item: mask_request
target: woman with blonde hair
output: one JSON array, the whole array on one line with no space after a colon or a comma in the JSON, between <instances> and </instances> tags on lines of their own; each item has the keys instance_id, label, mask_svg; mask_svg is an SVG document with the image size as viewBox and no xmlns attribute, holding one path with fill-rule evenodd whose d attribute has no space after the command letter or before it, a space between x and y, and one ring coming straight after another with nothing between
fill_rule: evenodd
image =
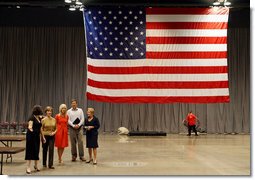
<instances>
[{"instance_id":1,"label":"woman with blonde hair","mask_svg":"<svg viewBox=\"0 0 255 180\"><path fill-rule=\"evenodd\" d=\"M55 118L57 122L57 128L58 130L55 136L55 147L59 148L58 149L58 153L59 163L63 163L62 158L62 157L64 150L65 147L68 147L68 118L69 118L67 114L67 108L66 104L61 104L59 107L59 114L56 115Z\"/></svg>"},{"instance_id":2,"label":"woman with blonde hair","mask_svg":"<svg viewBox=\"0 0 255 180\"><path fill-rule=\"evenodd\" d=\"M89 158L90 159L85 162L89 163L92 161L95 166L97 163L97 157L98 139L98 130L100 126L100 124L98 119L95 115L94 117L94 109L92 108L88 108L87 113L87 117L85 120L86 138L86 147L88 148ZM94 158L92 159L92 149L93 151Z\"/></svg>"}]
</instances>

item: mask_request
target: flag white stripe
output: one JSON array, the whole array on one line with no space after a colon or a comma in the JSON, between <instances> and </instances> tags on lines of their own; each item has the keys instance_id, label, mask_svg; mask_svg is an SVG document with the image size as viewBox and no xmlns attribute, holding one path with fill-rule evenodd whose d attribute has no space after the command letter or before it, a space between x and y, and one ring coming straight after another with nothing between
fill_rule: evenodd
<instances>
[{"instance_id":1,"label":"flag white stripe","mask_svg":"<svg viewBox=\"0 0 255 180\"><path fill-rule=\"evenodd\" d=\"M87 92L89 92L96 95L108 96L115 97L137 96L153 96L160 97L165 96L167 97L172 96L176 97L181 96L191 97L196 96L228 96L229 92L228 88L205 89L177 89L179 90L173 89L120 89L122 90L116 89L107 89L97 88L89 86L87 86Z\"/></svg>"},{"instance_id":2,"label":"flag white stripe","mask_svg":"<svg viewBox=\"0 0 255 180\"><path fill-rule=\"evenodd\" d=\"M192 15L187 14L183 15L146 15L146 22L228 22L228 15Z\"/></svg>"},{"instance_id":3,"label":"flag white stripe","mask_svg":"<svg viewBox=\"0 0 255 180\"><path fill-rule=\"evenodd\" d=\"M177 66L227 66L227 58L209 59L182 59L173 59L169 60L165 59L146 59L140 60L142 59L124 60L117 60L113 59L111 60L99 59L95 59L87 58L87 64L90 65L98 67L135 67L152 66L156 67L161 66L161 67L172 66L172 67Z\"/></svg>"},{"instance_id":4,"label":"flag white stripe","mask_svg":"<svg viewBox=\"0 0 255 180\"><path fill-rule=\"evenodd\" d=\"M146 37L226 37L227 35L227 31L226 29L208 30L189 30L191 29L185 30L177 29L173 30L163 29L147 29L146 32Z\"/></svg>"},{"instance_id":5,"label":"flag white stripe","mask_svg":"<svg viewBox=\"0 0 255 180\"><path fill-rule=\"evenodd\" d=\"M87 76L91 79L96 81L107 82L133 82L146 81L150 82L155 81L161 82L159 81L173 81L178 82L189 81L193 82L194 81L200 82L198 81L228 81L228 75L227 73L209 74L123 74L119 75L113 74L96 74L91 72L87 72Z\"/></svg>"},{"instance_id":6,"label":"flag white stripe","mask_svg":"<svg viewBox=\"0 0 255 180\"><path fill-rule=\"evenodd\" d=\"M225 44L147 44L146 47L147 52L184 52L195 52L199 51L199 52L203 51L207 52L216 51L227 51L227 45Z\"/></svg>"}]
</instances>

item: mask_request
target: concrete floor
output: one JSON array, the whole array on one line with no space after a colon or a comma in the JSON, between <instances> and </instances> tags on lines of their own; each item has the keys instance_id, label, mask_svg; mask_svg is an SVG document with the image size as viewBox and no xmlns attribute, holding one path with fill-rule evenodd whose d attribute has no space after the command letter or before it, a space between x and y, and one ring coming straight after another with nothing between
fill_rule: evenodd
<instances>
[{"instance_id":1,"label":"concrete floor","mask_svg":"<svg viewBox=\"0 0 255 180\"><path fill-rule=\"evenodd\" d=\"M54 162L55 170L42 168L40 161L41 172L32 172L32 175L119 175L250 175L250 135L212 135L214 134L201 135L197 137L193 136L189 137L183 134L169 134L165 137L145 137L104 134L99 134L98 165L87 164L81 161L71 162L70 147L66 148L63 156L64 164L58 165L57 152L55 148L55 155ZM25 175L26 163L24 159L24 152L13 155L13 162L4 163L3 173L10 175ZM25 146L25 142L21 142L13 143L13 146ZM84 157L88 158L87 149ZM41 158L42 153L39 154Z\"/></svg>"}]
</instances>

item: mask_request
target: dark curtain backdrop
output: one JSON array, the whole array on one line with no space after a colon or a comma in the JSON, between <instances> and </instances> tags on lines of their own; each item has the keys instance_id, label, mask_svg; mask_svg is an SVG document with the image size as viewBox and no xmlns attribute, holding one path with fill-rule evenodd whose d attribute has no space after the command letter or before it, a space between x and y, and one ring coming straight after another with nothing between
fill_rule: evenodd
<instances>
[{"instance_id":1,"label":"dark curtain backdrop","mask_svg":"<svg viewBox=\"0 0 255 180\"><path fill-rule=\"evenodd\" d=\"M51 105L54 109L54 113L58 113L58 108L61 103L66 103L70 108L70 102L72 98L77 98L79 105L86 113L87 106L95 108L95 114L99 119L101 123L101 127L100 131L108 132L115 131L121 126L127 127L129 130L150 131L148 130L163 131L170 133L178 133L187 131L181 123L190 109L197 115L201 122L201 128L209 133L250 133L250 32L249 27L230 27L228 31L228 58L229 72L230 94L230 103L204 104L186 104L182 103L168 104L120 104L104 103L92 101L87 101L85 94L86 90L86 61L84 33L83 27L70 27L64 26L56 27L46 27L40 26L32 27L4 26L0 28L0 118L1 122L7 121L11 122L15 121L19 122L27 120L31 112L33 105L38 104L44 106Z\"/></svg>"}]
</instances>

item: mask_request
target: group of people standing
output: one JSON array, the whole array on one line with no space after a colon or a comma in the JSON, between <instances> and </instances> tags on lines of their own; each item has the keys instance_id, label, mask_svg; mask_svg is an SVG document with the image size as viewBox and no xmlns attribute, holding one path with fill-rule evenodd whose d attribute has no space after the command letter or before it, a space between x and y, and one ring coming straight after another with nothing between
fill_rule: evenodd
<instances>
[{"instance_id":1,"label":"group of people standing","mask_svg":"<svg viewBox=\"0 0 255 180\"><path fill-rule=\"evenodd\" d=\"M34 160L34 167L35 171L40 171L38 166L40 147L40 141L42 142L43 154L43 162L42 160L43 167L47 167L47 154L48 156L48 169L54 169L53 163L54 159L54 146L57 147L58 157L59 164L63 164L62 156L65 148L68 147L68 129L69 131L71 146L72 162L76 161L78 155L77 150L77 143L78 145L79 157L81 161L86 161L86 163L94 162L92 164L97 164L98 133L100 125L98 118L94 116L94 108L87 108L87 116L88 117L84 118L84 114L82 109L77 107L77 100L73 99L71 103L72 107L68 110L66 104L61 104L59 108L59 113L53 119L52 115L53 113L53 109L51 106L47 106L44 111L45 115L44 117L42 108L38 105L34 106L31 116L28 121L28 129L26 135L26 147L25 160L27 160L27 166L26 173L31 175L31 161ZM84 154L83 133L83 129L87 130L86 131L86 147L88 148L89 158L88 160L85 159ZM93 159L92 156L92 150L93 152Z\"/></svg>"}]
</instances>

